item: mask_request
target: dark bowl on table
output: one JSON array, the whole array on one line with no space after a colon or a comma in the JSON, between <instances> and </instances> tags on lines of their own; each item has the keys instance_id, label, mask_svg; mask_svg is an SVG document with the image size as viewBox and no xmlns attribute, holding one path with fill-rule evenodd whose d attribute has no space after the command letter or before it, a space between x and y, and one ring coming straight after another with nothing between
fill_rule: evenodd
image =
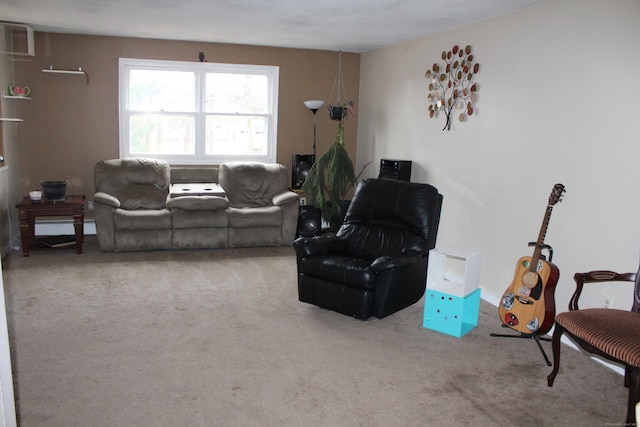
<instances>
[{"instance_id":1,"label":"dark bowl on table","mask_svg":"<svg viewBox=\"0 0 640 427\"><path fill-rule=\"evenodd\" d=\"M67 183L66 181L42 181L41 184L43 190L43 194L45 199L51 201L61 200L64 199Z\"/></svg>"}]
</instances>

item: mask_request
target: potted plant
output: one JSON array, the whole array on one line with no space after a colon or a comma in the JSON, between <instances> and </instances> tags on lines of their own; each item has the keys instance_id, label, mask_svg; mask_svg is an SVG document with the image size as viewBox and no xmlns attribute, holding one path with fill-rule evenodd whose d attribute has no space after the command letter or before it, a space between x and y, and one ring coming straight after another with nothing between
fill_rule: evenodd
<instances>
[{"instance_id":1,"label":"potted plant","mask_svg":"<svg viewBox=\"0 0 640 427\"><path fill-rule=\"evenodd\" d=\"M321 210L324 219L330 223L332 230L336 230L342 222L348 203L345 198L350 189L355 185L357 179L352 162L345 147L344 134L344 127L348 114L353 114L353 103L350 102L340 107L343 113L337 116L337 131L334 143L318 158L309 171L301 189L308 197L312 205ZM335 106L330 106L329 111L335 110Z\"/></svg>"}]
</instances>

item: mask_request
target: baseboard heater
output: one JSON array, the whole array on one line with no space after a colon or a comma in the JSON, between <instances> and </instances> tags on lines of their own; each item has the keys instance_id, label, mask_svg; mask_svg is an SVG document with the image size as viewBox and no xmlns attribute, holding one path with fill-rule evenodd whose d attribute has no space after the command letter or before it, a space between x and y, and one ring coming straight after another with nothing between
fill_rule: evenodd
<instances>
[{"instance_id":1,"label":"baseboard heater","mask_svg":"<svg viewBox=\"0 0 640 427\"><path fill-rule=\"evenodd\" d=\"M72 220L49 220L45 221L36 221L35 230L36 235L40 236L63 235L73 235L75 232L73 222ZM84 220L84 235L96 234L95 220Z\"/></svg>"}]
</instances>

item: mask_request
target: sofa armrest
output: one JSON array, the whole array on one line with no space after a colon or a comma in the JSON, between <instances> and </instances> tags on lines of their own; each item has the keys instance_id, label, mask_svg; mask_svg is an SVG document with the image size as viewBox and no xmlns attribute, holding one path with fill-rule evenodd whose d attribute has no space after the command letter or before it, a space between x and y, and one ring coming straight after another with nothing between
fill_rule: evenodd
<instances>
[{"instance_id":1,"label":"sofa armrest","mask_svg":"<svg viewBox=\"0 0 640 427\"><path fill-rule=\"evenodd\" d=\"M303 257L316 255L335 254L340 254L345 252L347 247L346 242L342 239L332 236L319 236L315 237L300 237L294 241L293 245L297 255Z\"/></svg>"},{"instance_id":2,"label":"sofa armrest","mask_svg":"<svg viewBox=\"0 0 640 427\"><path fill-rule=\"evenodd\" d=\"M297 201L300 199L299 198L298 194L291 191L287 191L278 194L273 197L272 202L274 206L279 206L287 204L293 201Z\"/></svg>"},{"instance_id":3,"label":"sofa armrest","mask_svg":"<svg viewBox=\"0 0 640 427\"><path fill-rule=\"evenodd\" d=\"M382 256L375 259L371 265L372 270L377 273L387 270L400 268L417 263L424 257L424 255L416 252L409 252L390 256Z\"/></svg>"},{"instance_id":4,"label":"sofa armrest","mask_svg":"<svg viewBox=\"0 0 640 427\"><path fill-rule=\"evenodd\" d=\"M120 208L121 204L119 200L115 197L106 193L102 192L98 192L94 194L94 202L101 203L105 205L110 206L114 208Z\"/></svg>"}]
</instances>

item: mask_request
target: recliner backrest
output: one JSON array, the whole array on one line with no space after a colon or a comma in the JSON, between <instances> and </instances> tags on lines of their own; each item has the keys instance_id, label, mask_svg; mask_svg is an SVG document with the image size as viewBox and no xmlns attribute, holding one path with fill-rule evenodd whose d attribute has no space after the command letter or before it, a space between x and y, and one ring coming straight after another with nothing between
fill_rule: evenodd
<instances>
[{"instance_id":1,"label":"recliner backrest","mask_svg":"<svg viewBox=\"0 0 640 427\"><path fill-rule=\"evenodd\" d=\"M225 191L231 207L256 207L272 205L274 196L288 190L288 174L286 169L283 165L275 163L269 164L254 162L226 162L219 165L218 177L219 183Z\"/></svg>"},{"instance_id":2,"label":"recliner backrest","mask_svg":"<svg viewBox=\"0 0 640 427\"><path fill-rule=\"evenodd\" d=\"M435 246L442 202L442 197L432 185L401 181L378 179L369 179L361 182L357 188L345 217L344 222L336 236L343 238L347 243L349 253L356 256L371 258L407 252L426 253Z\"/></svg>"},{"instance_id":3,"label":"recliner backrest","mask_svg":"<svg viewBox=\"0 0 640 427\"><path fill-rule=\"evenodd\" d=\"M94 183L96 192L103 192L118 198L123 209L159 209L164 208L169 189L170 177L170 167L168 163L162 160L139 158L127 158L125 159L114 159L98 161L94 169Z\"/></svg>"}]
</instances>

